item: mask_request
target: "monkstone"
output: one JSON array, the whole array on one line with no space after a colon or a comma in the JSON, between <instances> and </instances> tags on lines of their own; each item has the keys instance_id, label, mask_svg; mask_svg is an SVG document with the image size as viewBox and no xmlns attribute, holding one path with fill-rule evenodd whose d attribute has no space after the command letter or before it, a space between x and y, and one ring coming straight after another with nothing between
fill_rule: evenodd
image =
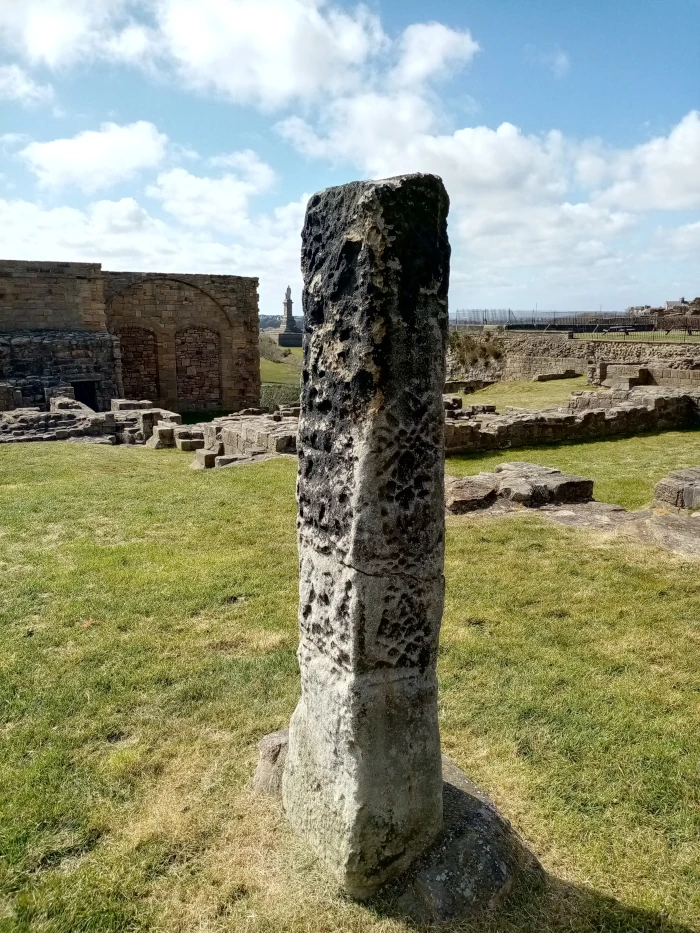
<instances>
[{"instance_id":1,"label":"monkstone","mask_svg":"<svg viewBox=\"0 0 700 933\"><path fill-rule=\"evenodd\" d=\"M344 891L361 900L398 875L432 842L442 828L442 794L437 699L436 659L444 596L444 421L443 398L448 316L449 247L446 230L448 198L439 177L414 175L329 189L310 198L302 235L303 304L305 321L297 492L300 577L299 644L302 696L291 722L282 793L289 821L331 871Z\"/></svg>"}]
</instances>

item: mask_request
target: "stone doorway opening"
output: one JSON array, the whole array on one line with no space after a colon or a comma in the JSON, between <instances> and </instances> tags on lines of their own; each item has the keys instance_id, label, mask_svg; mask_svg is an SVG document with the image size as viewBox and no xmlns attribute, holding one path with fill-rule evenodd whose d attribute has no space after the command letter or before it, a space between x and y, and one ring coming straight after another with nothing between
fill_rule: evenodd
<instances>
[{"instance_id":1,"label":"stone doorway opening","mask_svg":"<svg viewBox=\"0 0 700 933\"><path fill-rule=\"evenodd\" d=\"M98 410L97 389L97 382L88 380L71 383L74 392L75 400L84 404L96 411Z\"/></svg>"}]
</instances>

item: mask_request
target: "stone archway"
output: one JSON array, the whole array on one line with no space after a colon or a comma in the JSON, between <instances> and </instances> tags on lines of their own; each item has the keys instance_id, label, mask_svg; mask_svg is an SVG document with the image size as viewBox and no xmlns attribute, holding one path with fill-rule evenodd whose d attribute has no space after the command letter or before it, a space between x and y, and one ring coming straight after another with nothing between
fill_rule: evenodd
<instances>
[{"instance_id":1,"label":"stone archway","mask_svg":"<svg viewBox=\"0 0 700 933\"><path fill-rule=\"evenodd\" d=\"M177 397L182 406L191 410L216 410L222 406L220 367L220 338L218 333L206 327L192 326L177 332L175 336L175 348L177 383Z\"/></svg>"},{"instance_id":2,"label":"stone archway","mask_svg":"<svg viewBox=\"0 0 700 933\"><path fill-rule=\"evenodd\" d=\"M148 399L155 402L160 396L157 341L154 333L146 328L135 326L126 326L121 328L118 335L120 340L122 364L122 375L125 397L134 400Z\"/></svg>"},{"instance_id":3,"label":"stone archway","mask_svg":"<svg viewBox=\"0 0 700 933\"><path fill-rule=\"evenodd\" d=\"M199 287L177 279L159 275L141 278L128 283L107 301L108 328L116 333L127 333L137 328L146 329L154 335L157 354L157 378L151 380L150 385L157 384L158 391L152 399L158 406L176 411L215 410L235 406L238 391L236 366L239 360L237 341L241 340L240 331L234 331L228 316L216 300ZM135 349L133 363L127 351L124 367L125 392L133 385L128 373L140 370L149 371L149 366L139 359ZM142 352L150 359L153 345L150 340Z\"/></svg>"}]
</instances>

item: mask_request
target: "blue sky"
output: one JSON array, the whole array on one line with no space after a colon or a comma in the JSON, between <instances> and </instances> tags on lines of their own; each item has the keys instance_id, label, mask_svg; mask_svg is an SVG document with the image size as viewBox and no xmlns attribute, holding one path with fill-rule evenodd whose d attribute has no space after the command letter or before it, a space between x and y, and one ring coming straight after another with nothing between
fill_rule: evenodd
<instances>
[{"instance_id":1,"label":"blue sky","mask_svg":"<svg viewBox=\"0 0 700 933\"><path fill-rule=\"evenodd\" d=\"M358 178L421 170L442 174L451 197L450 238L453 246L451 308L615 309L700 293L700 0L587 0L483 0L471 3L385 0L363 5L300 0L3 0L0 4L0 257L100 261L107 268L259 275L262 313L277 313L288 281L299 299L299 236L306 199L315 190Z\"/></svg>"}]
</instances>

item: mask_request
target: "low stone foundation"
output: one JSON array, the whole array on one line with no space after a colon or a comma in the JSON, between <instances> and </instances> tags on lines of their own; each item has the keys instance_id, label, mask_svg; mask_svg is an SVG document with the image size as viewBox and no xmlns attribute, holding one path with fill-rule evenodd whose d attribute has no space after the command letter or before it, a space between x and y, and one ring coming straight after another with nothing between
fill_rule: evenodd
<instances>
[{"instance_id":1,"label":"low stone foundation","mask_svg":"<svg viewBox=\"0 0 700 933\"><path fill-rule=\"evenodd\" d=\"M0 443L78 438L108 438L111 443L144 444L157 449L173 447L197 453L197 468L228 466L242 461L284 454L296 454L299 407L285 406L274 413L264 413L259 409L249 409L200 424L182 425L180 415L154 406L148 401L111 400L112 411L98 414L70 398L52 398L50 413L31 407L0 413ZM454 408L450 399L446 400L445 441L447 455L571 442L686 428L700 424L700 390L684 391L651 387L625 391L574 393L565 407L536 410L511 410L500 416L489 406L469 406Z\"/></svg>"},{"instance_id":2,"label":"low stone foundation","mask_svg":"<svg viewBox=\"0 0 700 933\"><path fill-rule=\"evenodd\" d=\"M126 400L112 400L118 403L117 410L98 413L82 403L68 397L51 397L49 412L42 411L37 408L21 408L0 414L0 444L66 440L79 440L94 443L123 444L142 444L149 440L156 424L164 422L179 424L181 416L163 409L148 407L128 408L129 403L137 406L151 403L130 403Z\"/></svg>"},{"instance_id":3,"label":"low stone foundation","mask_svg":"<svg viewBox=\"0 0 700 933\"><path fill-rule=\"evenodd\" d=\"M685 393L675 390L649 389L617 394L614 398L591 392L574 395L567 407L470 417L458 412L448 413L445 428L446 452L450 454L533 446L544 444L578 441L684 428L700 421L700 392Z\"/></svg>"}]
</instances>

